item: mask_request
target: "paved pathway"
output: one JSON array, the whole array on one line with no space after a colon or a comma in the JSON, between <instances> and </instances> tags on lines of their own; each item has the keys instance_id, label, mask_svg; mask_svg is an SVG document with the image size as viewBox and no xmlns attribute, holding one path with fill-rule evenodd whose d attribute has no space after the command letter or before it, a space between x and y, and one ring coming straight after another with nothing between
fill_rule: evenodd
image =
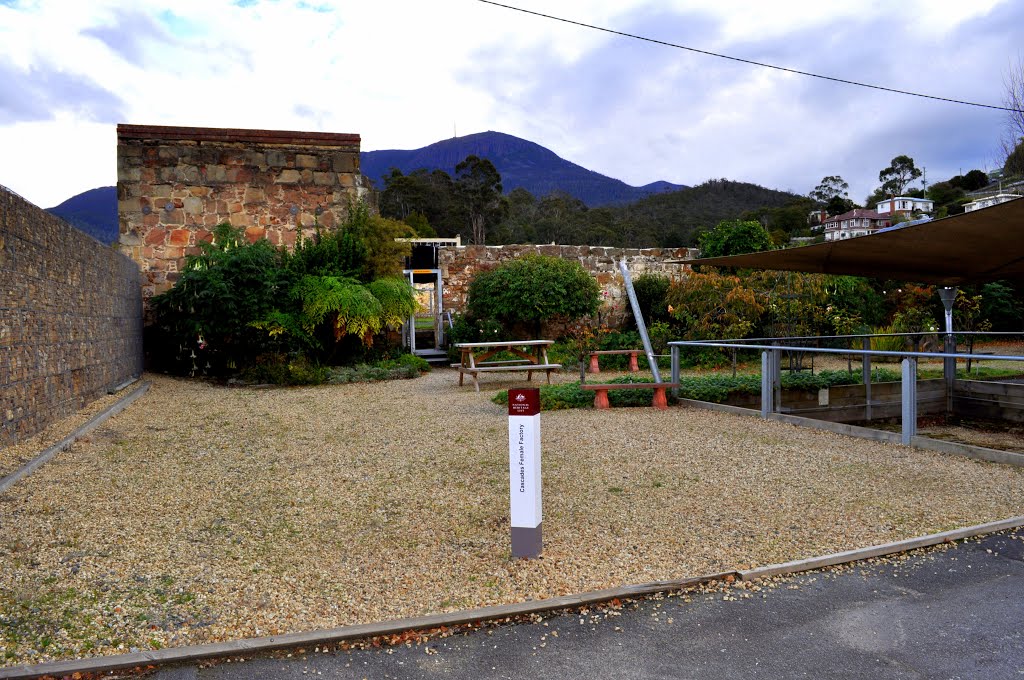
<instances>
[{"instance_id":1,"label":"paved pathway","mask_svg":"<svg viewBox=\"0 0 1024 680\"><path fill-rule=\"evenodd\" d=\"M633 679L674 678L1024 678L1024 531L1002 534L886 564L858 565L843 572L800 575L745 599L726 600L721 593L694 596L689 603L678 597L648 600L610 616L599 613L548 618L542 623L510 625L432 641L427 645L321 654L309 653L289 659L266 658L202 668L188 667L162 669L153 676L161 680L272 678L519 678L552 677L564 680L603 678Z\"/></svg>"}]
</instances>

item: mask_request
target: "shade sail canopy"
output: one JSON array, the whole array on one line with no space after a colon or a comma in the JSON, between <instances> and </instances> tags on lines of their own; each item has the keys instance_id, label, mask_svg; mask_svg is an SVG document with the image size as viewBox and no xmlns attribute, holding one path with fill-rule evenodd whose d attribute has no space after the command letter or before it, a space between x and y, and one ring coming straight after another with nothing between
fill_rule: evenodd
<instances>
[{"instance_id":1,"label":"shade sail canopy","mask_svg":"<svg viewBox=\"0 0 1024 680\"><path fill-rule=\"evenodd\" d=\"M690 260L684 264L795 271L859 276L953 286L1004 279L1024 280L1024 199L1016 199L999 205L912 226L850 239L794 248L741 255Z\"/></svg>"}]
</instances>

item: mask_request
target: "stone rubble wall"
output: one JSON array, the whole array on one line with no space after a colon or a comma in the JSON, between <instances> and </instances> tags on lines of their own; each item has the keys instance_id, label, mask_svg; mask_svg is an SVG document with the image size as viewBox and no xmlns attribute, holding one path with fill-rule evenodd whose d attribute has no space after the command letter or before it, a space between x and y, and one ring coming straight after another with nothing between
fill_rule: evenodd
<instances>
[{"instance_id":1,"label":"stone rubble wall","mask_svg":"<svg viewBox=\"0 0 1024 680\"><path fill-rule=\"evenodd\" d=\"M139 269L133 261L0 186L0 384L0 446L16 443L79 409L121 383L142 373L142 307Z\"/></svg>"},{"instance_id":2,"label":"stone rubble wall","mask_svg":"<svg viewBox=\"0 0 1024 680\"><path fill-rule=\"evenodd\" d=\"M695 258L698 250L686 248L668 249L655 248L645 249L560 245L522 245L482 246L471 245L458 247L442 247L439 253L439 266L442 271L444 309L464 313L469 284L478 272L491 269L502 262L529 254L541 254L579 262L583 268L594 276L600 285L603 302L596 321L611 326L618 326L629 316L629 302L618 263L624 257L632 280L645 273L656 273L675 279L685 275L689 267L669 261Z\"/></svg>"},{"instance_id":3,"label":"stone rubble wall","mask_svg":"<svg viewBox=\"0 0 1024 680\"><path fill-rule=\"evenodd\" d=\"M346 217L349 204L367 194L359 167L360 136L348 134L127 125L118 125L117 167L118 171L118 207L121 250L139 264L143 275L143 298L147 309L149 298L172 288L182 269L186 255L199 253L198 244L211 240L213 227L224 222L243 229L250 242L265 236L274 245L293 246L300 231L309 237L317 226L330 231Z\"/></svg>"}]
</instances>

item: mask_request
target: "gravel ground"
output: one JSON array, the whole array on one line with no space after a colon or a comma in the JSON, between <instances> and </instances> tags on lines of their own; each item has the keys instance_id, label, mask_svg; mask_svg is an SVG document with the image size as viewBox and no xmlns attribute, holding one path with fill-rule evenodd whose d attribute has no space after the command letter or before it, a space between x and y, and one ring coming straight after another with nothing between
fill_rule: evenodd
<instances>
[{"instance_id":1,"label":"gravel ground","mask_svg":"<svg viewBox=\"0 0 1024 680\"><path fill-rule=\"evenodd\" d=\"M114 394L102 396L71 416L53 423L39 433L16 444L0 448L0 479L19 469L44 450L71 434L74 430L136 388L139 383L133 383Z\"/></svg>"},{"instance_id":2,"label":"gravel ground","mask_svg":"<svg viewBox=\"0 0 1024 680\"><path fill-rule=\"evenodd\" d=\"M726 414L688 408L560 411L542 414L545 556L537 561L511 561L509 551L506 411L488 400L496 390L517 384L493 375L483 377L481 394L457 385L457 373L444 369L412 381L287 389L228 388L152 375L151 392L0 498L0 657L5 665L338 626L495 604L786 561L1024 514L1024 470Z\"/></svg>"}]
</instances>

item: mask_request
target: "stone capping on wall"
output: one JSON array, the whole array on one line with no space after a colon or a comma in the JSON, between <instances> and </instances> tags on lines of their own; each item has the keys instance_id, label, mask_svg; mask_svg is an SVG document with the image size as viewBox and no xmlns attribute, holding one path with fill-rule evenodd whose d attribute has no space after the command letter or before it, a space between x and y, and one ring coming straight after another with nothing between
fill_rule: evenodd
<instances>
[{"instance_id":1,"label":"stone capping on wall","mask_svg":"<svg viewBox=\"0 0 1024 680\"><path fill-rule=\"evenodd\" d=\"M240 129L118 124L117 133L119 139L162 140L205 142L332 146L347 146L361 143L361 137L357 134L290 131L254 129Z\"/></svg>"}]
</instances>

